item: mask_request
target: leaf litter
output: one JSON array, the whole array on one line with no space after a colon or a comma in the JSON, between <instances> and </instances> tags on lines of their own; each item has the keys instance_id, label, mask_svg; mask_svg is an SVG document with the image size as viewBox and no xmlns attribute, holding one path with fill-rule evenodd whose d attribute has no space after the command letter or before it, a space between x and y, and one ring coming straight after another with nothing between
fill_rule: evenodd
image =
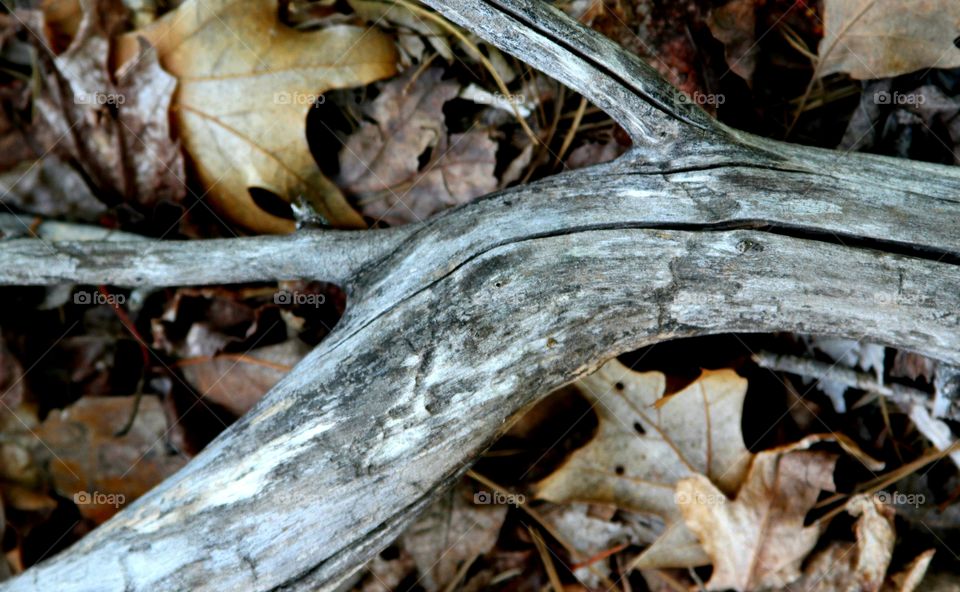
<instances>
[{"instance_id":1,"label":"leaf litter","mask_svg":"<svg viewBox=\"0 0 960 592\"><path fill-rule=\"evenodd\" d=\"M187 1L170 10L103 1L46 3L0 19L0 148L0 200L13 211L163 235L206 236L292 231L302 203L320 224L348 228L415 223L499 188L619 157L630 145L610 119L566 89L414 3L380 1L259 3L252 0ZM613 360L520 419L459 483L365 569L355 584L361 590L545 589L921 590L949 584L951 569L935 538L953 541L960 519L952 510L960 483L949 461L957 371L913 354L834 338L777 336L772 342L782 351L848 366L884 387L891 383L935 394L931 405L887 408L882 395L785 372L762 374L745 355L688 343L689 353L635 371ZM29 315L2 317L0 491L4 509L6 576L37 562L55 524L65 546L174 471L264 395L340 319L345 296L333 287L297 283L121 292L133 328L149 339L150 360L140 363L138 342L112 309L77 303L68 294L90 287L63 287L58 295L10 292ZM691 96L740 97L735 101L703 105L728 123L778 136L794 110L830 129L847 130L848 147L954 163L957 77L948 70L909 75L912 70L958 65L944 41L954 6L924 1L910 16L886 2L824 2L823 8L790 2L605 3L577 0L558 7L640 55ZM821 114L848 104L830 98L831 87L861 98L838 127ZM793 97L771 89L776 68L811 72L812 83L793 73ZM325 297L325 304L303 306L276 300L278 289ZM128 435L116 437L141 389L144 397ZM58 335L71 332L47 361L37 359ZM878 104L877 95L914 97L903 104ZM893 33L907 40L892 54L884 40ZM91 504L83 499L91 490L114 495ZM843 76L886 79L851 84ZM945 151L927 146L947 138Z\"/></svg>"}]
</instances>

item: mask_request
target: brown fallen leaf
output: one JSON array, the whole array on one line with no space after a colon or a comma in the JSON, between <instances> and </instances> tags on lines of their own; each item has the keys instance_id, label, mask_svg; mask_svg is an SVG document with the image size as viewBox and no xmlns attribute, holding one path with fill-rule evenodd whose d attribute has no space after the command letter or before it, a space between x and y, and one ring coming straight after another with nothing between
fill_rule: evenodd
<instances>
[{"instance_id":1,"label":"brown fallen leaf","mask_svg":"<svg viewBox=\"0 0 960 592\"><path fill-rule=\"evenodd\" d=\"M442 80L443 69L433 68L423 72L398 78L385 84L380 95L363 112L377 124L366 122L346 142L340 156L341 170L338 180L339 185L355 196L366 215L395 224L421 220L440 210L462 203L496 189L498 181L494 175L496 146L486 132L474 130L448 136L442 109L444 103L458 95L457 83Z\"/></svg>"},{"instance_id":2,"label":"brown fallen leaf","mask_svg":"<svg viewBox=\"0 0 960 592\"><path fill-rule=\"evenodd\" d=\"M756 67L757 49L755 38L756 16L755 0L733 0L709 13L707 23L712 35L725 45L725 58L730 70L745 80L750 84Z\"/></svg>"},{"instance_id":3,"label":"brown fallen leaf","mask_svg":"<svg viewBox=\"0 0 960 592\"><path fill-rule=\"evenodd\" d=\"M804 568L803 577L784 590L802 590L806 592L877 592L881 590L911 592L921 580L933 553L932 549L921 554L902 572L887 576L896 538L893 508L883 503L876 496L858 495L850 499L846 505L847 512L858 518L854 526L856 542L835 542L812 557Z\"/></svg>"},{"instance_id":4,"label":"brown fallen leaf","mask_svg":"<svg viewBox=\"0 0 960 592\"><path fill-rule=\"evenodd\" d=\"M293 232L294 222L261 209L250 195L249 188L268 190L288 202L302 195L334 226L363 227L363 222L337 189L320 171L307 144L305 128L308 110L329 90L363 85L395 74L397 57L393 42L377 30L343 25L303 33L279 23L276 3L253 0L189 0L151 25L122 37L118 46L119 64L131 58L139 36L146 38L157 50L162 66L180 80L172 109L182 141L207 192L205 197L234 222L258 232Z\"/></svg>"},{"instance_id":5,"label":"brown fallen leaf","mask_svg":"<svg viewBox=\"0 0 960 592\"><path fill-rule=\"evenodd\" d=\"M310 348L298 339L294 338L279 344L254 349L241 355L224 355L211 358L200 362L182 366L185 377L204 397L222 406L237 416L243 415L298 362L309 352Z\"/></svg>"},{"instance_id":6,"label":"brown fallen leaf","mask_svg":"<svg viewBox=\"0 0 960 592\"><path fill-rule=\"evenodd\" d=\"M130 51L137 59L113 76L109 68L110 39L120 28L125 12L118 0L96 0L83 5L83 16L75 35L66 50L58 55L52 54L45 39L47 29L44 14L38 11L21 11L18 22L31 33L27 36L35 45L42 91L33 99L37 118L29 134L42 143L32 146L38 156L49 151L75 164L93 186L95 195L108 205L128 204L147 211L162 202L178 202L185 194L183 164L179 147L171 138L167 112L176 81L161 69L152 50L135 46Z\"/></svg>"},{"instance_id":7,"label":"brown fallen leaf","mask_svg":"<svg viewBox=\"0 0 960 592\"><path fill-rule=\"evenodd\" d=\"M556 502L577 501L612 504L630 511L660 515L667 529L638 559L637 567L686 567L708 564L710 559L691 531L687 529L675 500L675 484L686 478L700 474L726 492L735 493L746 474L752 456L743 443L740 423L747 382L731 370L705 371L700 378L681 391L661 399L666 387L666 377L660 372L636 373L616 360L611 360L593 374L575 384L594 406L600 422L597 434L586 446L578 450L556 471L537 485L537 497Z\"/></svg>"},{"instance_id":8,"label":"brown fallen leaf","mask_svg":"<svg viewBox=\"0 0 960 592\"><path fill-rule=\"evenodd\" d=\"M184 465L187 461L179 456L168 454L165 444L167 421L160 402L155 396L144 396L132 428L125 436L117 437L113 434L127 421L133 404L132 397L85 397L68 407L51 413L36 432L52 456L49 463L54 486L62 496L74 500L83 516L97 523L101 523Z\"/></svg>"},{"instance_id":9,"label":"brown fallen leaf","mask_svg":"<svg viewBox=\"0 0 960 592\"><path fill-rule=\"evenodd\" d=\"M472 487L461 480L460 485L432 505L401 537L403 547L413 558L420 575L419 583L429 592L446 589L465 562L471 561L490 550L496 542L507 512L507 506L502 504L476 503Z\"/></svg>"},{"instance_id":10,"label":"brown fallen leaf","mask_svg":"<svg viewBox=\"0 0 960 592\"><path fill-rule=\"evenodd\" d=\"M809 437L802 441L788 446L759 453L755 456L748 475L735 500L731 500L708 479L700 474L680 481L677 485L677 500L686 525L696 535L711 558L713 566L712 576L706 586L708 590L734 589L740 591L757 590L789 584L801 576L800 567L803 560L816 544L820 534L819 525L804 526L805 516L816 502L821 490L834 490L833 475L837 455L831 452L803 450L821 439L817 437Z\"/></svg>"},{"instance_id":11,"label":"brown fallen leaf","mask_svg":"<svg viewBox=\"0 0 960 592\"><path fill-rule=\"evenodd\" d=\"M927 68L952 68L960 66L960 49L954 42L960 30L960 4L954 0L915 0L909 3L908 11L901 0L824 0L824 36L819 45L817 73L821 76L843 72L858 80L887 78Z\"/></svg>"}]
</instances>

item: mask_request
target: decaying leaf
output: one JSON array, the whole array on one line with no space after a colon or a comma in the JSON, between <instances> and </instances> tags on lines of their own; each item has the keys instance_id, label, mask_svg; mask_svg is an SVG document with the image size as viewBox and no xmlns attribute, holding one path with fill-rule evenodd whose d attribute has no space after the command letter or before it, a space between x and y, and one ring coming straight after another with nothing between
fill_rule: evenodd
<instances>
[{"instance_id":1,"label":"decaying leaf","mask_svg":"<svg viewBox=\"0 0 960 592\"><path fill-rule=\"evenodd\" d=\"M134 45L130 53L137 58L113 76L109 67L110 37L117 31L124 12L115 0L97 0L85 4L79 28L65 52L53 56L44 40L46 29L43 12L25 10L19 20L31 33L29 37L36 45L39 74L43 78L42 91L33 99L38 119L30 132L47 144L34 146L38 156L51 151L78 166L93 186L95 195L109 205L130 204L147 210L162 202L178 202L185 194L183 164L179 147L171 138L167 111L177 82L159 67L155 53L148 48Z\"/></svg>"},{"instance_id":2,"label":"decaying leaf","mask_svg":"<svg viewBox=\"0 0 960 592\"><path fill-rule=\"evenodd\" d=\"M474 130L448 136L442 106L458 94L458 84L442 80L443 70L434 68L421 73L398 78L385 84L380 95L363 112L377 124L366 122L347 141L340 155L341 169L339 183L345 190L355 195L367 215L396 224L421 220L438 211L495 190L498 182L494 176L496 145L485 132Z\"/></svg>"},{"instance_id":3,"label":"decaying leaf","mask_svg":"<svg viewBox=\"0 0 960 592\"><path fill-rule=\"evenodd\" d=\"M635 373L616 360L611 360L595 373L579 381L576 385L590 402L594 403L599 422L597 434L591 442L573 454L562 467L537 485L538 497L556 502L581 501L612 504L631 511L657 514L665 520L666 531L639 559L638 567L686 567L709 563L709 557L685 525L675 501L674 485L686 478L701 474L725 492L735 494L746 473L752 456L744 445L740 426L743 402L747 387L746 381L731 370L707 371L696 381L678 393L662 398L666 385L665 375L658 372Z\"/></svg>"},{"instance_id":4,"label":"decaying leaf","mask_svg":"<svg viewBox=\"0 0 960 592\"><path fill-rule=\"evenodd\" d=\"M240 356L226 355L183 366L184 376L204 397L224 407L237 416L243 415L298 362L309 352L310 348L300 340L294 338L279 344L254 349Z\"/></svg>"},{"instance_id":5,"label":"decaying leaf","mask_svg":"<svg viewBox=\"0 0 960 592\"><path fill-rule=\"evenodd\" d=\"M706 587L710 590L736 589L740 591L757 590L789 584L801 576L800 567L803 560L816 544L820 531L819 525L804 526L805 516L816 502L821 491L834 489L833 474L837 456L831 452L804 450L821 438L810 437L795 444L758 453L754 459L748 475L735 500L730 500L704 475L696 475L680 481L677 486L677 501L687 527L695 533L712 560L713 573Z\"/></svg>"},{"instance_id":6,"label":"decaying leaf","mask_svg":"<svg viewBox=\"0 0 960 592\"><path fill-rule=\"evenodd\" d=\"M617 508L603 507L607 512L597 516L597 506L579 503L558 505L548 504L546 508L538 508L542 520L584 559L598 556L614 548L625 547L629 545L647 545L653 542L662 530L656 520L640 515L631 515L632 520L612 520ZM611 570L608 562L596 562L592 564L577 567L571 566L574 575L580 583L591 588L602 586L601 576L609 576Z\"/></svg>"},{"instance_id":7,"label":"decaying leaf","mask_svg":"<svg viewBox=\"0 0 960 592\"><path fill-rule=\"evenodd\" d=\"M413 556L421 578L419 582L428 592L443 590L452 581L464 562L471 562L478 556L490 550L496 542L508 508L503 504L475 503L473 489L462 481L459 486L431 506L401 537L403 548Z\"/></svg>"},{"instance_id":8,"label":"decaying leaf","mask_svg":"<svg viewBox=\"0 0 960 592\"><path fill-rule=\"evenodd\" d=\"M167 420L157 397L143 396L138 414L130 432L120 438L113 435L122 427L131 413L133 397L84 397L65 409L51 413L36 432L52 455L50 466L54 485L61 495L76 502L82 515L98 523L108 518L184 465L187 459L167 453L165 442Z\"/></svg>"},{"instance_id":9,"label":"decaying leaf","mask_svg":"<svg viewBox=\"0 0 960 592\"><path fill-rule=\"evenodd\" d=\"M211 202L234 222L259 232L291 232L294 222L261 209L250 195L249 188L265 189L289 201L302 194L332 224L343 227L361 227L364 223L331 182L322 175L309 150L305 132L307 112L328 90L363 85L396 73L396 51L392 41L377 30L343 25L310 32L299 32L278 22L276 4L259 0L189 0L148 27L124 36L118 48L121 63L132 55L138 37L144 37L155 47L164 68L179 80L173 108L181 139Z\"/></svg>"},{"instance_id":10,"label":"decaying leaf","mask_svg":"<svg viewBox=\"0 0 960 592\"><path fill-rule=\"evenodd\" d=\"M896 536L894 525L894 510L873 496L859 495L850 499L846 506L847 512L859 518L854 526L856 542L835 542L815 555L806 565L802 578L788 588L810 592L877 592L881 589L902 592L911 592L921 580L934 550L923 553L902 573L886 576L893 553Z\"/></svg>"},{"instance_id":11,"label":"decaying leaf","mask_svg":"<svg viewBox=\"0 0 960 592\"><path fill-rule=\"evenodd\" d=\"M952 68L960 66L960 48L953 44L960 30L960 4L954 0L915 0L909 3L909 10L905 10L904 3L899 0L824 0L824 36L820 43L818 73L823 76L843 71L858 80L893 77L926 68Z\"/></svg>"},{"instance_id":12,"label":"decaying leaf","mask_svg":"<svg viewBox=\"0 0 960 592\"><path fill-rule=\"evenodd\" d=\"M91 222L97 220L107 209L104 204L97 199L79 172L70 167L55 155L50 154L38 161L26 161L0 174L0 202L31 214L53 218L64 218Z\"/></svg>"},{"instance_id":13,"label":"decaying leaf","mask_svg":"<svg viewBox=\"0 0 960 592\"><path fill-rule=\"evenodd\" d=\"M757 46L755 39L756 13L755 0L734 0L710 12L707 23L713 36L724 44L726 61L731 71L750 83L756 66Z\"/></svg>"}]
</instances>

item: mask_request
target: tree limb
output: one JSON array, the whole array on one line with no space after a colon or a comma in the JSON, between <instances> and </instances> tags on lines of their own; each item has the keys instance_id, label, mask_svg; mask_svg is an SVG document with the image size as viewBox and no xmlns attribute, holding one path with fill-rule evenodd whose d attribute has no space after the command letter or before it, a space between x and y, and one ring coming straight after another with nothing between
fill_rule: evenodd
<instances>
[{"instance_id":1,"label":"tree limb","mask_svg":"<svg viewBox=\"0 0 960 592\"><path fill-rule=\"evenodd\" d=\"M164 268L150 282L243 281L258 275L300 274L348 284L348 310L333 332L258 404L182 470L73 546L2 587L6 590L333 589L392 539L504 429L517 412L553 389L587 373L614 355L662 340L724 332L796 331L864 338L960 364L960 216L960 170L948 167L790 146L729 130L668 99L667 87L634 58L541 3L499 0L430 0L441 12L574 87L609 112L630 130L639 146L616 162L495 194L394 234L323 232L305 237L247 239L171 246L164 261L103 243L71 243L65 250L76 266L60 265L36 244L3 243L6 282L78 281L124 283L140 280L149 264ZM226 271L205 270L191 259L212 251ZM52 272L32 271L41 260L55 266Z\"/></svg>"}]
</instances>

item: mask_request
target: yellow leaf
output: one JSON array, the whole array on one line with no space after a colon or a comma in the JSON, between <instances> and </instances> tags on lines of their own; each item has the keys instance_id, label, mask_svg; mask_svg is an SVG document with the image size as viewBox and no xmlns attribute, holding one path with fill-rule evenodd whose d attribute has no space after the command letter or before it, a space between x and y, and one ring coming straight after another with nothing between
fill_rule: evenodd
<instances>
[{"instance_id":1,"label":"yellow leaf","mask_svg":"<svg viewBox=\"0 0 960 592\"><path fill-rule=\"evenodd\" d=\"M333 184L322 175L309 150L305 133L306 116L315 99L328 90L363 85L396 73L396 51L393 42L378 30L349 26L338 26L311 32L299 32L278 22L276 3L259 0L190 0L146 28L122 37L118 46L118 63L134 55L137 36L143 36L157 49L162 66L180 80L172 111L182 140L209 200L232 221L258 232L292 232L293 222L265 212L252 199L247 188L264 188L289 201L301 194L336 227L362 227L363 221Z\"/></svg>"},{"instance_id":2,"label":"yellow leaf","mask_svg":"<svg viewBox=\"0 0 960 592\"><path fill-rule=\"evenodd\" d=\"M658 372L636 373L613 359L595 373L579 381L576 386L594 406L599 422L597 434L591 442L573 454L561 468L538 484L537 496L555 502L577 501L612 504L627 510L658 515L664 519L666 530L639 558L637 567L684 567L708 564L710 560L691 531L687 530L675 501L674 487L681 479L704 474L724 491L734 494L746 473L751 457L743 442L740 426L747 381L731 370L707 371L700 378L678 393L662 399L666 384L665 376Z\"/></svg>"}]
</instances>

